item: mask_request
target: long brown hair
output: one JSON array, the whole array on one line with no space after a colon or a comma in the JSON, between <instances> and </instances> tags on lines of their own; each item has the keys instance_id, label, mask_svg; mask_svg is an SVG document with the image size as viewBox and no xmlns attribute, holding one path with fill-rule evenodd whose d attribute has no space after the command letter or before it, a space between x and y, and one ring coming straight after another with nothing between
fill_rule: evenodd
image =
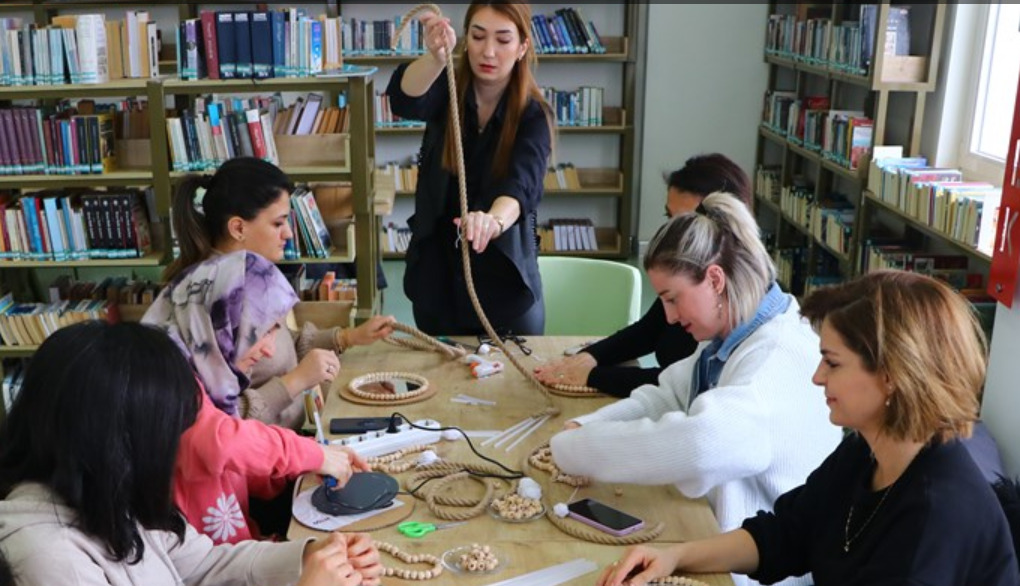
<instances>
[{"instance_id":1,"label":"long brown hair","mask_svg":"<svg viewBox=\"0 0 1020 586\"><path fill-rule=\"evenodd\" d=\"M464 20L463 33L466 39L473 16L482 8L489 8L510 20L517 28L521 42L528 45L523 59L515 63L506 89L507 97L505 116L496 151L492 169L495 178L504 178L509 170L511 154L516 138L517 130L529 100L535 100L542 106L550 129L550 136L554 136L555 128L552 111L544 99L531 70L537 62L531 31L531 8L529 3L499 2L474 2L469 6ZM468 91L472 88L475 79L466 52L467 40L459 43L460 60L456 70L457 92L461 126L465 126L465 102ZM461 137L455 135L453 124L448 122L446 132L446 142L443 161L444 168L451 173L457 173L455 141L460 141Z\"/></svg>"}]
</instances>

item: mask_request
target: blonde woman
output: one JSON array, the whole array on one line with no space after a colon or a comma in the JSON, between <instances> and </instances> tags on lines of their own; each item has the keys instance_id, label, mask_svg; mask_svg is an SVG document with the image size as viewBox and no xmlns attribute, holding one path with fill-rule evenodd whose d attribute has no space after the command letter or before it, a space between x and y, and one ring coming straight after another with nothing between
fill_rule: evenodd
<instances>
[{"instance_id":1,"label":"blonde woman","mask_svg":"<svg viewBox=\"0 0 1020 586\"><path fill-rule=\"evenodd\" d=\"M969 435L978 412L978 398L986 371L984 338L967 302L941 282L910 272L877 272L836 287L819 290L805 300L802 312L820 332L822 357L813 378L823 388L831 422L854 430L803 484L778 498L773 512L761 512L743 522L741 528L710 539L682 544L666 549L634 548L601 575L599 586L641 585L677 570L741 572L766 583L811 572L817 586L860 584L912 584L934 586L1016 586L1019 571L1008 524L996 497L959 439Z\"/></svg>"},{"instance_id":2,"label":"blonde woman","mask_svg":"<svg viewBox=\"0 0 1020 586\"><path fill-rule=\"evenodd\" d=\"M762 509L769 510L778 495L800 484L839 442L841 431L827 421L824 405L815 400L820 392L810 381L810 365L819 340L809 325L799 318L797 301L776 285L775 269L758 236L758 227L744 203L730 194L717 193L707 196L694 212L679 215L662 227L651 241L643 263L670 323L679 324L701 343L693 355L664 369L656 385L641 385L626 399L567 423L569 429L553 437L551 445L555 462L565 473L586 475L601 481L675 485L688 497L707 497L723 530L735 529L744 518Z\"/></svg>"}]
</instances>

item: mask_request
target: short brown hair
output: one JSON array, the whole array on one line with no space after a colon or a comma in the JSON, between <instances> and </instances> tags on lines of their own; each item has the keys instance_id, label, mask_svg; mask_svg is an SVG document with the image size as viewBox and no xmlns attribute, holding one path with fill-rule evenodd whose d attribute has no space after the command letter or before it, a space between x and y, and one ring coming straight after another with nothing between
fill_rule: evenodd
<instances>
[{"instance_id":1,"label":"short brown hair","mask_svg":"<svg viewBox=\"0 0 1020 586\"><path fill-rule=\"evenodd\" d=\"M804 299L801 312L818 330L826 320L870 372L886 375L894 387L883 425L884 431L896 440L925 441L934 436L943 442L956 436L969 437L978 413L980 395L986 369L987 342L971 306L962 296L940 281L920 274L901 271L877 271L842 284L817 290Z\"/></svg>"}]
</instances>

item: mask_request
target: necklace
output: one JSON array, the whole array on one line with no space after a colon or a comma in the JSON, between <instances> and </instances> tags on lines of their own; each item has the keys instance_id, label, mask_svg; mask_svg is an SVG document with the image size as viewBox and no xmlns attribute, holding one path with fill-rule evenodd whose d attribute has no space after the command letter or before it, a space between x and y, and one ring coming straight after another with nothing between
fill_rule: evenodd
<instances>
[{"instance_id":1,"label":"necklace","mask_svg":"<svg viewBox=\"0 0 1020 586\"><path fill-rule=\"evenodd\" d=\"M885 491L878 503L864 522L852 537L850 534L850 527L854 509L852 504L849 510L846 522L844 534L844 552L849 552L851 544L861 535L875 516L891 491L893 485L890 485Z\"/></svg>"}]
</instances>

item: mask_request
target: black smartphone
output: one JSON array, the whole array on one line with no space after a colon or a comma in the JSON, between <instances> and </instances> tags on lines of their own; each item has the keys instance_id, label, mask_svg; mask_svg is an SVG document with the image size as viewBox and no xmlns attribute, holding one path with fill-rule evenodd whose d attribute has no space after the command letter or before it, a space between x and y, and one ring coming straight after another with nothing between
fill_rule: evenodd
<instances>
[{"instance_id":1,"label":"black smartphone","mask_svg":"<svg viewBox=\"0 0 1020 586\"><path fill-rule=\"evenodd\" d=\"M644 527L644 521L638 518L613 508L593 499L582 499L568 505L569 516L579 521L613 535L620 536L634 532Z\"/></svg>"},{"instance_id":2,"label":"black smartphone","mask_svg":"<svg viewBox=\"0 0 1020 586\"><path fill-rule=\"evenodd\" d=\"M357 434L386 429L390 421L390 417L362 417L360 418L334 418L330 420L329 428L329 432L336 435L341 434Z\"/></svg>"}]
</instances>

